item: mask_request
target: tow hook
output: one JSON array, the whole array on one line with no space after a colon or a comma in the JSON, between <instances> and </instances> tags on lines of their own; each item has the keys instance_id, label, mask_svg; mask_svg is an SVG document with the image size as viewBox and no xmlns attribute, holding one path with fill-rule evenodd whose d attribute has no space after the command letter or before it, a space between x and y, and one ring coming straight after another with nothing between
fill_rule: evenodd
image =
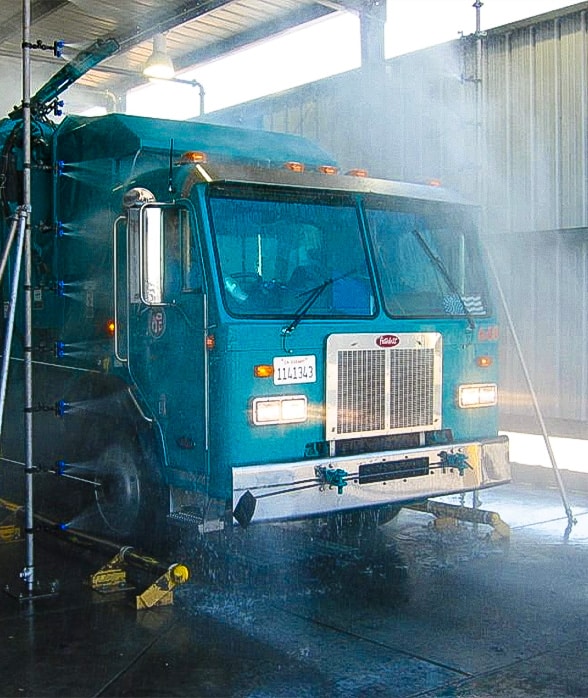
<instances>
[{"instance_id":1,"label":"tow hook","mask_svg":"<svg viewBox=\"0 0 588 698\"><path fill-rule=\"evenodd\" d=\"M320 481L320 486L322 490L327 486L337 488L337 494L340 495L343 493L343 488L348 484L345 478L349 475L345 470L339 468L335 469L324 466L317 466L315 469L316 476Z\"/></svg>"},{"instance_id":2,"label":"tow hook","mask_svg":"<svg viewBox=\"0 0 588 698\"><path fill-rule=\"evenodd\" d=\"M472 469L472 466L468 463L466 454L461 452L453 453L442 451L438 453L440 460L440 465L444 468L454 468L458 470L461 476L463 475L466 469Z\"/></svg>"}]
</instances>

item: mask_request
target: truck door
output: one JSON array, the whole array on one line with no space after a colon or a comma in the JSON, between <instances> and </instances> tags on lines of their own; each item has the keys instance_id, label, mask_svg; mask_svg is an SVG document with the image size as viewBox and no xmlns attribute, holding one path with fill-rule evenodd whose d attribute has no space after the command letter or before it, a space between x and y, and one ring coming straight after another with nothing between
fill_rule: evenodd
<instances>
[{"instance_id":1,"label":"truck door","mask_svg":"<svg viewBox=\"0 0 588 698\"><path fill-rule=\"evenodd\" d=\"M137 393L137 401L158 426L161 432L170 479L177 482L185 479L188 472L205 485L207 438L206 395L207 379L205 341L206 307L201 260L192 213L186 206L150 202L128 208L126 220L126 249L118 254L118 266L125 281L124 303L120 287L114 291L117 298L119 337L118 345L119 360L126 364Z\"/></svg>"}]
</instances>

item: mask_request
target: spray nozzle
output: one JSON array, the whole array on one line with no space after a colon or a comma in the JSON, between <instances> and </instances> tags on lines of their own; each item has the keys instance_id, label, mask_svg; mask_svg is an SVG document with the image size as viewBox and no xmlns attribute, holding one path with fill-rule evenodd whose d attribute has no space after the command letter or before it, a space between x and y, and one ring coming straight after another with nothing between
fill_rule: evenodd
<instances>
[{"instance_id":1,"label":"spray nozzle","mask_svg":"<svg viewBox=\"0 0 588 698\"><path fill-rule=\"evenodd\" d=\"M59 401L55 403L55 407L54 410L57 417L62 417L70 410L71 405L63 400L59 400Z\"/></svg>"}]
</instances>

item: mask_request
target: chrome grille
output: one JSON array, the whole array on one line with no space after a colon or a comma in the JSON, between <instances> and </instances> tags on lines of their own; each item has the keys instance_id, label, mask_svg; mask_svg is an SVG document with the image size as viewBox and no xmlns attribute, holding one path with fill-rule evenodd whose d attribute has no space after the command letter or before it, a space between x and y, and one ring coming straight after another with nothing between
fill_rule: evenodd
<instances>
[{"instance_id":1,"label":"chrome grille","mask_svg":"<svg viewBox=\"0 0 588 698\"><path fill-rule=\"evenodd\" d=\"M361 351L339 351L338 367L337 411L339 415L337 429L338 434L346 434L384 428L386 404L385 397L385 350Z\"/></svg>"},{"instance_id":2,"label":"chrome grille","mask_svg":"<svg viewBox=\"0 0 588 698\"><path fill-rule=\"evenodd\" d=\"M429 349L390 350L390 427L393 429L415 427L432 422L433 416L434 366L434 349Z\"/></svg>"},{"instance_id":3,"label":"chrome grille","mask_svg":"<svg viewBox=\"0 0 588 698\"><path fill-rule=\"evenodd\" d=\"M385 335L393 338L394 346L377 346L383 335L331 335L327 343L327 407L326 414L327 438L333 440L358 436L370 436L436 429L441 428L441 336L436 333L411 334Z\"/></svg>"}]
</instances>

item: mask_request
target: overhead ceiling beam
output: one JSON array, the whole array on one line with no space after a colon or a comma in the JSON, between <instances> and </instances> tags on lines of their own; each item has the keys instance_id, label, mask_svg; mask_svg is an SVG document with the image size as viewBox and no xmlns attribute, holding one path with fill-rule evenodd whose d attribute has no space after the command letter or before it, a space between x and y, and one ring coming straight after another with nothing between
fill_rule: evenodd
<instances>
[{"instance_id":1,"label":"overhead ceiling beam","mask_svg":"<svg viewBox=\"0 0 588 698\"><path fill-rule=\"evenodd\" d=\"M273 19L258 25L250 30L234 34L230 38L215 42L205 48L188 53L173 61L179 70L220 57L219 56L262 40L270 38L285 31L331 14L333 10L318 4L310 6L306 6L292 12L277 20Z\"/></svg>"},{"instance_id":2,"label":"overhead ceiling beam","mask_svg":"<svg viewBox=\"0 0 588 698\"><path fill-rule=\"evenodd\" d=\"M316 0L317 4L319 4L329 8L332 10L343 11L348 11L358 13L364 11L373 5L380 5L383 1L385 5L385 0Z\"/></svg>"},{"instance_id":3,"label":"overhead ceiling beam","mask_svg":"<svg viewBox=\"0 0 588 698\"><path fill-rule=\"evenodd\" d=\"M313 5L307 5L291 12L279 20L273 19L246 31L238 33L225 40L218 41L204 48L174 58L174 64L177 70L182 70L190 67L216 58L227 53L278 34L308 22L331 14L334 10L325 6L320 2ZM159 31L165 31L190 21L225 4L229 4L227 0L210 0L199 5L200 14L186 20L186 12L176 13L173 19L168 16L166 25L154 23L149 31L148 36ZM122 75L122 71L112 71L119 73L122 78L114 89L123 91L141 84L145 81L140 74L134 72L135 78L126 73L126 80ZM102 66L103 72L108 72L108 64ZM123 45L122 49L130 49L130 45ZM209 7L205 12L204 3ZM124 39L118 41L124 43Z\"/></svg>"},{"instance_id":4,"label":"overhead ceiling beam","mask_svg":"<svg viewBox=\"0 0 588 698\"><path fill-rule=\"evenodd\" d=\"M128 50L134 46L150 38L157 33L163 33L180 25L198 18L221 7L230 4L233 0L197 0L187 6L185 2L168 3L164 9L149 14L134 30L115 37L121 46L121 52Z\"/></svg>"}]
</instances>

